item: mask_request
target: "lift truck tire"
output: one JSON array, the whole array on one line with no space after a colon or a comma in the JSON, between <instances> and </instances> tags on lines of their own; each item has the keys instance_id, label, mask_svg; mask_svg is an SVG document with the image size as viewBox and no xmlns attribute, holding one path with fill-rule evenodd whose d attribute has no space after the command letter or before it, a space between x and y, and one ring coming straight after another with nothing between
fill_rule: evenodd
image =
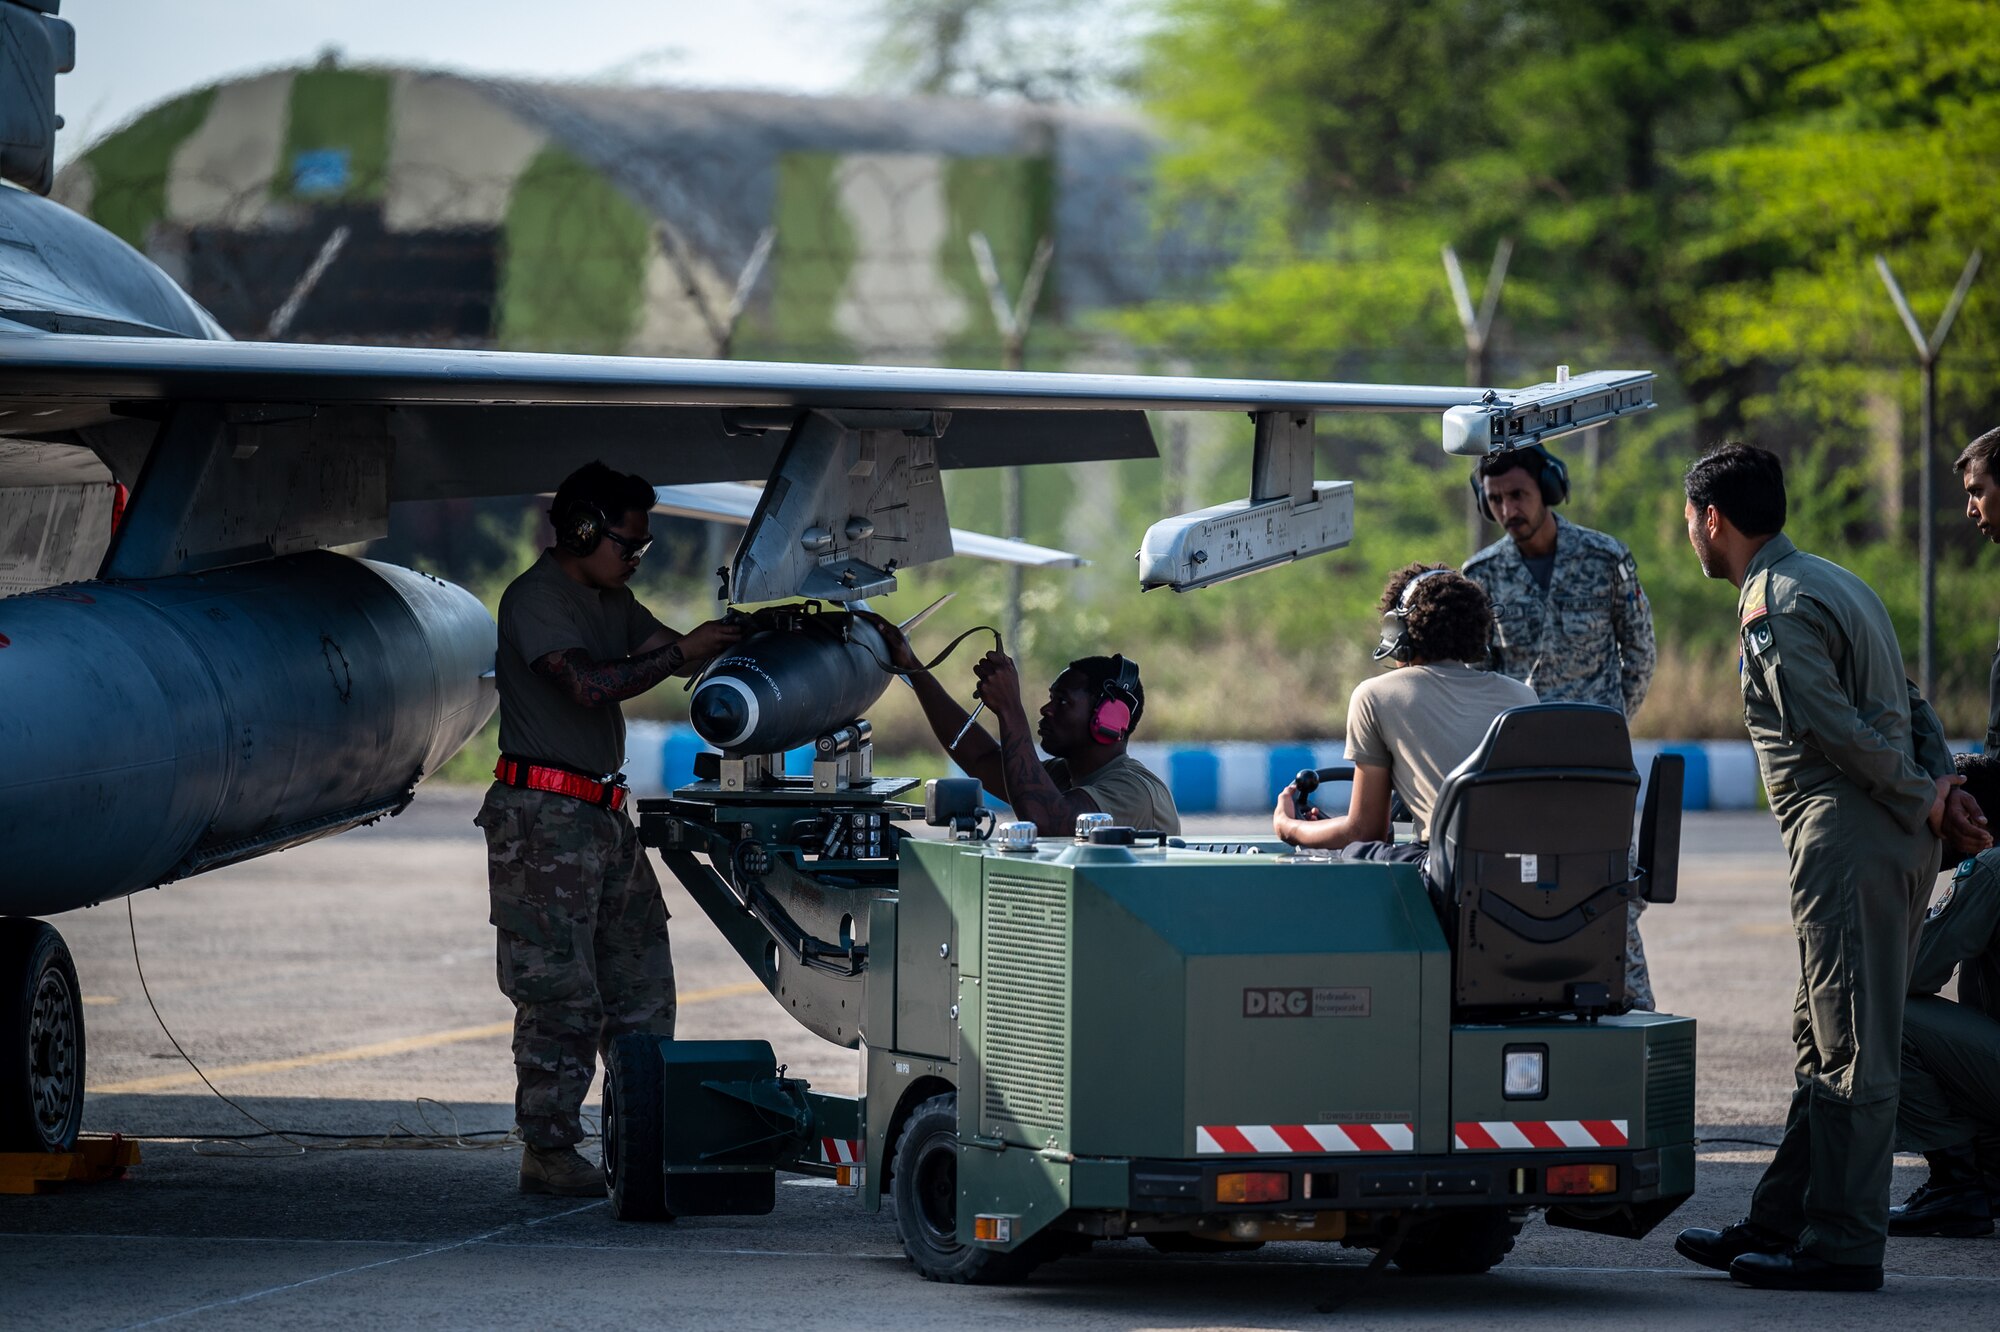
<instances>
[{"instance_id":1,"label":"lift truck tire","mask_svg":"<svg viewBox=\"0 0 2000 1332\"><path fill-rule=\"evenodd\" d=\"M1514 1248L1514 1239L1520 1227L1506 1208L1481 1208L1450 1213L1415 1227L1396 1251L1392 1262L1401 1270L1415 1275L1477 1275L1492 1269Z\"/></svg>"},{"instance_id":2,"label":"lift truck tire","mask_svg":"<svg viewBox=\"0 0 2000 1332\"><path fill-rule=\"evenodd\" d=\"M664 1201L662 1123L662 1063L657 1036L630 1032L613 1042L607 1061L602 1108L602 1156L612 1213L619 1221L660 1222L674 1220Z\"/></svg>"},{"instance_id":3,"label":"lift truck tire","mask_svg":"<svg viewBox=\"0 0 2000 1332\"><path fill-rule=\"evenodd\" d=\"M0 918L0 1152L70 1152L76 1147L84 1103L85 1030L80 989L71 955L59 933L44 922L24 918Z\"/></svg>"},{"instance_id":4,"label":"lift truck tire","mask_svg":"<svg viewBox=\"0 0 2000 1332\"><path fill-rule=\"evenodd\" d=\"M954 1284L1003 1284L1021 1279L1042 1260L1042 1247L1030 1242L1009 1253L961 1243L956 1234L958 1150L956 1092L934 1096L915 1107L904 1124L894 1152L894 1170L890 1186L898 1234L911 1261L925 1279Z\"/></svg>"}]
</instances>

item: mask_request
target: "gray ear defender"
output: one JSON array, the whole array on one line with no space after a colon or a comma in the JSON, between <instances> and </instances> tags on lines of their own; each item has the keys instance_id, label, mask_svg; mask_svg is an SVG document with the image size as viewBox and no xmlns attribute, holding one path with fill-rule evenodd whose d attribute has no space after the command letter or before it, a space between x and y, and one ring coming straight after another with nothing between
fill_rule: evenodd
<instances>
[{"instance_id":1,"label":"gray ear defender","mask_svg":"<svg viewBox=\"0 0 2000 1332\"><path fill-rule=\"evenodd\" d=\"M1411 578L1403 590L1396 605L1382 617L1381 641L1372 654L1372 660L1379 662L1387 657L1401 663L1408 663L1415 653L1409 638L1407 623L1414 591L1426 579L1453 571L1441 568L1424 571Z\"/></svg>"},{"instance_id":2,"label":"gray ear defender","mask_svg":"<svg viewBox=\"0 0 2000 1332\"><path fill-rule=\"evenodd\" d=\"M1511 451L1507 456L1521 460L1521 465L1535 474L1544 504L1551 507L1564 503L1570 496L1570 480L1566 464L1543 446L1538 444ZM1481 515L1489 522L1497 522L1483 490L1481 467L1476 464L1469 479L1472 492ZM1528 465L1531 460L1539 460L1539 471Z\"/></svg>"}]
</instances>

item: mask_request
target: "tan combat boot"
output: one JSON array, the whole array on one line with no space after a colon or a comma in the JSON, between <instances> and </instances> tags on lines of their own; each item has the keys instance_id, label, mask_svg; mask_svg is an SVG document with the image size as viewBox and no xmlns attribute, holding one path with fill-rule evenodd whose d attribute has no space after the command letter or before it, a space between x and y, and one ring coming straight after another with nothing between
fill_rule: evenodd
<instances>
[{"instance_id":1,"label":"tan combat boot","mask_svg":"<svg viewBox=\"0 0 2000 1332\"><path fill-rule=\"evenodd\" d=\"M572 1147L541 1149L525 1145L518 1185L522 1193L582 1197L602 1197L606 1195L605 1177L601 1167L586 1160Z\"/></svg>"}]
</instances>

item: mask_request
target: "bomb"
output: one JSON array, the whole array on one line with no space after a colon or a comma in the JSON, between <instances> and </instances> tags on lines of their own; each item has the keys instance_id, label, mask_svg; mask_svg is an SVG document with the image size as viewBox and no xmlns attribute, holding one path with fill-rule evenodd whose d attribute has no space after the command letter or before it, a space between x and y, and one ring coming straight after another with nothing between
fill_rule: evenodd
<instances>
[{"instance_id":1,"label":"bomb","mask_svg":"<svg viewBox=\"0 0 2000 1332\"><path fill-rule=\"evenodd\" d=\"M868 620L846 611L818 611L814 602L761 610L751 615L752 632L727 654L714 661L697 680L690 702L690 723L704 740L731 755L775 753L807 744L856 720L881 697L893 677L882 636Z\"/></svg>"}]
</instances>

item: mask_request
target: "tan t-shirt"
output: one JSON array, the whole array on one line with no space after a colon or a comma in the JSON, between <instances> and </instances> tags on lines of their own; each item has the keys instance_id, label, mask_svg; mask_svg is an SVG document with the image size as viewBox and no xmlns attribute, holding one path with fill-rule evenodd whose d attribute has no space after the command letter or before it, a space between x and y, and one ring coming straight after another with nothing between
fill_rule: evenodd
<instances>
[{"instance_id":1,"label":"tan t-shirt","mask_svg":"<svg viewBox=\"0 0 2000 1332\"><path fill-rule=\"evenodd\" d=\"M1507 709L1539 702L1535 690L1520 681L1464 663L1404 666L1363 681L1350 696L1345 756L1354 763L1388 768L1392 785L1412 811L1417 839L1427 839L1429 819L1444 778L1479 746L1495 717Z\"/></svg>"},{"instance_id":2,"label":"tan t-shirt","mask_svg":"<svg viewBox=\"0 0 2000 1332\"><path fill-rule=\"evenodd\" d=\"M533 672L531 663L551 653L581 648L594 660L625 658L662 626L627 588L604 591L584 586L564 574L551 552L545 550L540 559L506 588L499 605L496 677L500 703L500 749L504 754L556 763L588 774L611 774L623 767L625 726L619 705L584 708L559 687Z\"/></svg>"},{"instance_id":3,"label":"tan t-shirt","mask_svg":"<svg viewBox=\"0 0 2000 1332\"><path fill-rule=\"evenodd\" d=\"M1067 760L1052 757L1043 765L1060 791L1080 790L1088 792L1100 811L1112 815L1115 824L1141 830L1156 830L1165 835L1177 835L1181 831L1178 813L1166 783L1128 754L1123 754L1081 778L1072 779Z\"/></svg>"}]
</instances>

